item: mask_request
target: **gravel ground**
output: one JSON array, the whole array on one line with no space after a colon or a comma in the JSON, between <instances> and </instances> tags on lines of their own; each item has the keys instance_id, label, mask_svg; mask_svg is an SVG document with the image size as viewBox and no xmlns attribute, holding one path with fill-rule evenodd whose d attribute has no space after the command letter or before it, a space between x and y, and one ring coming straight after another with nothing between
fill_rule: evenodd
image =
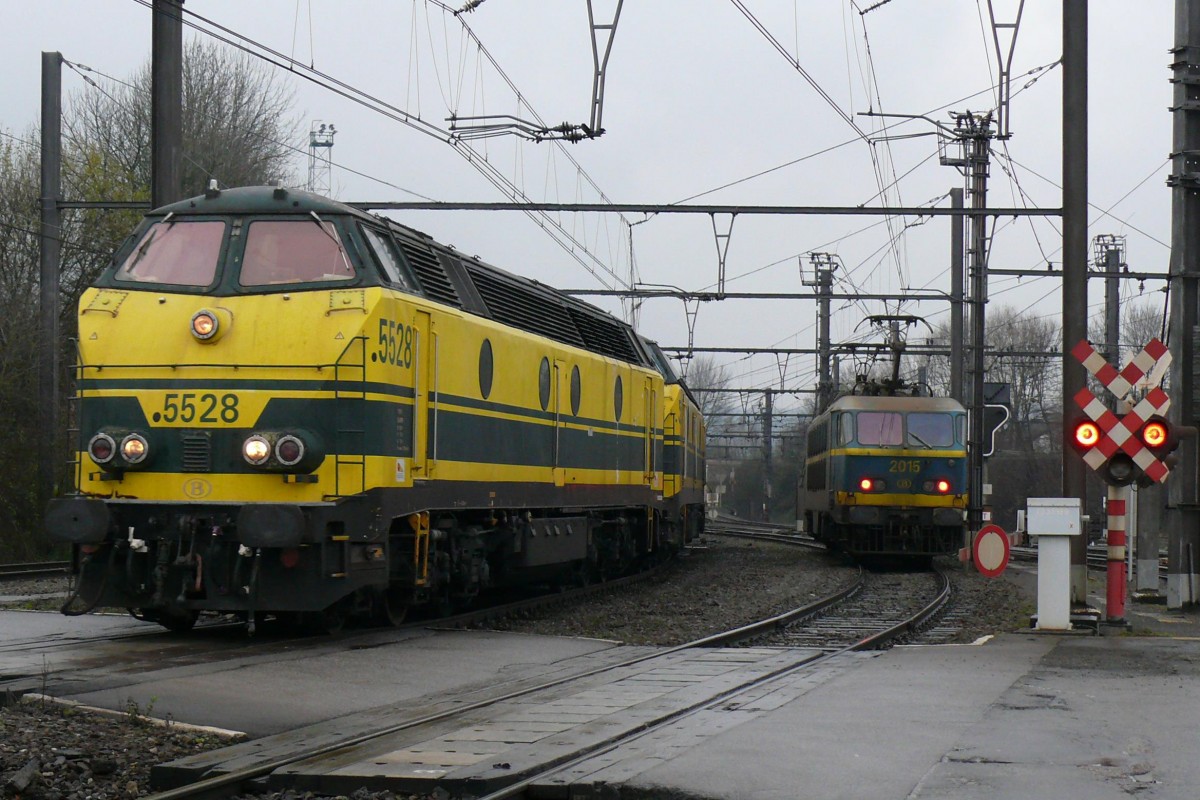
<instances>
[{"instance_id":1,"label":"gravel ground","mask_svg":"<svg viewBox=\"0 0 1200 800\"><path fill-rule=\"evenodd\" d=\"M712 536L653 578L624 593L590 600L583 606L561 607L497 624L496 628L542 634L595 637L633 644L674 645L804 605L850 581L857 570L816 551ZM118 716L101 716L38 702L22 702L0 709L0 796L33 800L122 800L148 793L149 766L226 744L212 735L152 725L146 719L154 710L133 708ZM970 609L957 641L969 642L985 634L1025 628L1034 605L1005 580L988 580L947 560L957 602ZM56 593L59 598L35 602L37 607L57 608L65 591L63 578L0 585L0 595ZM261 796L263 800L297 800L314 797L301 791ZM360 792L353 800L400 800L393 794ZM31 602L1 602L9 607L31 607Z\"/></svg>"}]
</instances>

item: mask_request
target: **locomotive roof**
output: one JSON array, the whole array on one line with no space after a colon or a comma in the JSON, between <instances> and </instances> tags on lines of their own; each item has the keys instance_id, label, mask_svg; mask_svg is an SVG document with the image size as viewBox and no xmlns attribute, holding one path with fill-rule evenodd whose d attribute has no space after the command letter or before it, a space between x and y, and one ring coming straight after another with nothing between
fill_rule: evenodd
<instances>
[{"instance_id":1,"label":"locomotive roof","mask_svg":"<svg viewBox=\"0 0 1200 800\"><path fill-rule=\"evenodd\" d=\"M374 225L387 225L396 236L397 242L419 279L424 297L520 329L630 363L659 369L630 326L606 311L543 283L506 271L440 243L427 234L390 219L305 190L264 186L252 186L215 190L156 209L147 216L184 215L274 214L305 215L315 211L319 216L352 216Z\"/></svg>"},{"instance_id":2,"label":"locomotive roof","mask_svg":"<svg viewBox=\"0 0 1200 800\"><path fill-rule=\"evenodd\" d=\"M176 216L206 214L268 214L272 213L305 214L314 210L319 214L349 214L369 219L367 214L351 206L321 195L298 189L287 189L265 186L249 186L210 191L204 194L158 208L151 212L151 216L159 216L174 212Z\"/></svg>"},{"instance_id":3,"label":"locomotive roof","mask_svg":"<svg viewBox=\"0 0 1200 800\"><path fill-rule=\"evenodd\" d=\"M957 401L951 398L845 395L832 402L828 410L854 411L963 411L964 407Z\"/></svg>"}]
</instances>

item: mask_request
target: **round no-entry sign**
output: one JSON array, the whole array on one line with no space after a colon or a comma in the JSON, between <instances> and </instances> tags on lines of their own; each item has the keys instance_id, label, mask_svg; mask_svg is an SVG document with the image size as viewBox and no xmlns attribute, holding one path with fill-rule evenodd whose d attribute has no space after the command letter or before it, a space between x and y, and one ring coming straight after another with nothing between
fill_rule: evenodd
<instances>
[{"instance_id":1,"label":"round no-entry sign","mask_svg":"<svg viewBox=\"0 0 1200 800\"><path fill-rule=\"evenodd\" d=\"M1007 565L1010 555L1010 545L1008 536L1000 526L993 524L989 524L982 527L974 537L972 552L974 564L980 573L988 577L997 577L1003 572Z\"/></svg>"}]
</instances>

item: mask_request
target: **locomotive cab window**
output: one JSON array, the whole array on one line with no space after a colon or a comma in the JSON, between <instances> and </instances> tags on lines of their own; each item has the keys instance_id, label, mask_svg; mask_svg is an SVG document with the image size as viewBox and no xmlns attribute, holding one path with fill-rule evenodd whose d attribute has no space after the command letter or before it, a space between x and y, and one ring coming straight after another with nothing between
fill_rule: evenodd
<instances>
[{"instance_id":1,"label":"locomotive cab window","mask_svg":"<svg viewBox=\"0 0 1200 800\"><path fill-rule=\"evenodd\" d=\"M859 443L863 445L874 445L878 446L901 445L903 441L902 415L894 412L874 412L862 411L857 414L857 438Z\"/></svg>"},{"instance_id":2,"label":"locomotive cab window","mask_svg":"<svg viewBox=\"0 0 1200 800\"><path fill-rule=\"evenodd\" d=\"M392 240L386 233L367 227L363 227L362 231L375 258L382 270L386 282L410 292L415 291L413 281L408 277L406 269Z\"/></svg>"},{"instance_id":3,"label":"locomotive cab window","mask_svg":"<svg viewBox=\"0 0 1200 800\"><path fill-rule=\"evenodd\" d=\"M169 216L151 226L115 273L114 278L121 281L200 287L210 286L215 280L226 224L220 221L172 220Z\"/></svg>"},{"instance_id":4,"label":"locomotive cab window","mask_svg":"<svg viewBox=\"0 0 1200 800\"><path fill-rule=\"evenodd\" d=\"M836 432L835 437L835 441L840 447L849 444L854 441L854 415L850 413L839 413L833 417Z\"/></svg>"},{"instance_id":5,"label":"locomotive cab window","mask_svg":"<svg viewBox=\"0 0 1200 800\"><path fill-rule=\"evenodd\" d=\"M907 440L909 446L923 447L928 449L937 448L952 447L955 443L955 421L953 416L947 413L912 412L907 415Z\"/></svg>"},{"instance_id":6,"label":"locomotive cab window","mask_svg":"<svg viewBox=\"0 0 1200 800\"><path fill-rule=\"evenodd\" d=\"M251 222L247 231L239 281L242 286L261 286L304 283L319 283L350 280L356 277L346 250L335 227L330 222L311 219L290 220L262 220Z\"/></svg>"}]
</instances>

